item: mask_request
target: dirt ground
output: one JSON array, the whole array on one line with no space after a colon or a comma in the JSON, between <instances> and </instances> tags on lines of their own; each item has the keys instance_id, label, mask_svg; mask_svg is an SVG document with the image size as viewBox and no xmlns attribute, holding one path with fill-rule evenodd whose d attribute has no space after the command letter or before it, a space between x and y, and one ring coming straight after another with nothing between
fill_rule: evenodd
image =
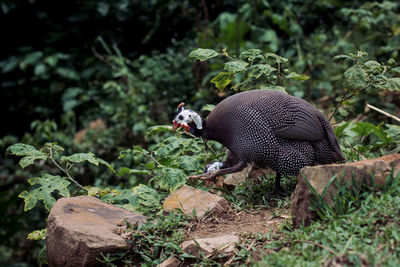
<instances>
[{"instance_id":1,"label":"dirt ground","mask_svg":"<svg viewBox=\"0 0 400 267\"><path fill-rule=\"evenodd\" d=\"M237 212L233 211L226 213L209 216L204 219L200 219L195 227L195 230L189 232L188 235L194 238L207 238L229 234L243 234L266 233L280 233L278 228L285 218L289 218L287 212L277 216L273 215L270 209L265 209L263 210L258 210L251 212L241 211Z\"/></svg>"}]
</instances>

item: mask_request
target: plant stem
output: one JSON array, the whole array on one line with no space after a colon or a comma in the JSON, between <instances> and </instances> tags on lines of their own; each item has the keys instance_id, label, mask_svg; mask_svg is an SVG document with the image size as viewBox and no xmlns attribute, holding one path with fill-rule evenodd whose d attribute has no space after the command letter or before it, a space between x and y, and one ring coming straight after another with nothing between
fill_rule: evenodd
<instances>
[{"instance_id":1,"label":"plant stem","mask_svg":"<svg viewBox=\"0 0 400 267\"><path fill-rule=\"evenodd\" d=\"M52 149L51 146L49 150L50 152L50 157L49 157L55 166L59 168L60 170L66 174L68 180L70 180L72 182L81 189L87 192L88 190L80 184L74 179L72 178L67 170L62 167L54 160L53 155Z\"/></svg>"},{"instance_id":2,"label":"plant stem","mask_svg":"<svg viewBox=\"0 0 400 267\"><path fill-rule=\"evenodd\" d=\"M366 105L367 107L372 109L389 117L399 122L400 122L400 118L397 117L382 110L372 105L368 104Z\"/></svg>"},{"instance_id":3,"label":"plant stem","mask_svg":"<svg viewBox=\"0 0 400 267\"><path fill-rule=\"evenodd\" d=\"M338 110L343 103L343 102L360 93L368 88L368 86L356 92L349 95L346 94L348 93L345 93L339 102L334 111L329 118L329 121L331 121L331 120Z\"/></svg>"}]
</instances>

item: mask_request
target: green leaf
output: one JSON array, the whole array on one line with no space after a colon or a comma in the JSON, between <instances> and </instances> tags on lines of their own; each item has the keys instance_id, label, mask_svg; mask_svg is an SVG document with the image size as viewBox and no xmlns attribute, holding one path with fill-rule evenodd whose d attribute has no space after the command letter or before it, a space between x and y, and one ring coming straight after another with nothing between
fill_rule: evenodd
<instances>
[{"instance_id":1,"label":"green leaf","mask_svg":"<svg viewBox=\"0 0 400 267\"><path fill-rule=\"evenodd\" d=\"M335 134L338 138L342 136L344 132L345 129L349 126L350 122L346 122L342 124L334 129L334 132Z\"/></svg>"},{"instance_id":2,"label":"green leaf","mask_svg":"<svg viewBox=\"0 0 400 267\"><path fill-rule=\"evenodd\" d=\"M100 162L99 161L93 153L89 152L90 153L78 153L68 156L63 156L61 159L62 162L67 162L80 163L84 161L87 161L97 166Z\"/></svg>"},{"instance_id":3,"label":"green leaf","mask_svg":"<svg viewBox=\"0 0 400 267\"><path fill-rule=\"evenodd\" d=\"M148 170L144 170L132 169L125 167L121 167L118 172L117 175L118 176L123 176L129 174L138 174L151 175L152 173L152 172Z\"/></svg>"},{"instance_id":4,"label":"green leaf","mask_svg":"<svg viewBox=\"0 0 400 267\"><path fill-rule=\"evenodd\" d=\"M258 49L251 49L246 51L245 51L240 54L240 59L241 59L245 61L250 62L254 61L256 59L260 59L260 60L264 59L263 52L262 50Z\"/></svg>"},{"instance_id":5,"label":"green leaf","mask_svg":"<svg viewBox=\"0 0 400 267\"><path fill-rule=\"evenodd\" d=\"M217 52L216 51L211 49L207 49L197 48L190 52L190 53L188 56L189 60L194 61L198 60L203 61L204 61L217 56L221 54Z\"/></svg>"},{"instance_id":6,"label":"green leaf","mask_svg":"<svg viewBox=\"0 0 400 267\"><path fill-rule=\"evenodd\" d=\"M43 154L44 155L32 156L28 156L24 157L19 161L19 165L23 168L24 168L34 163L34 161L39 159L46 160L47 160L47 156Z\"/></svg>"},{"instance_id":7,"label":"green leaf","mask_svg":"<svg viewBox=\"0 0 400 267\"><path fill-rule=\"evenodd\" d=\"M264 74L268 76L273 72L276 71L276 68L273 68L271 65L267 64L258 64L251 66L249 69L249 74L248 72L249 77L255 77L257 80L262 75Z\"/></svg>"},{"instance_id":8,"label":"green leaf","mask_svg":"<svg viewBox=\"0 0 400 267\"><path fill-rule=\"evenodd\" d=\"M396 68L392 68L391 71L396 72L398 74L400 74L400 67L394 67Z\"/></svg>"},{"instance_id":9,"label":"green leaf","mask_svg":"<svg viewBox=\"0 0 400 267\"><path fill-rule=\"evenodd\" d=\"M47 228L43 228L45 229L37 230L36 230L32 232L29 234L28 235L27 239L30 240L44 240L46 238Z\"/></svg>"},{"instance_id":10,"label":"green leaf","mask_svg":"<svg viewBox=\"0 0 400 267\"><path fill-rule=\"evenodd\" d=\"M231 72L221 72L211 80L211 83L214 83L217 88L221 91L233 80L234 76L235 75Z\"/></svg>"},{"instance_id":11,"label":"green leaf","mask_svg":"<svg viewBox=\"0 0 400 267\"><path fill-rule=\"evenodd\" d=\"M351 67L345 71L344 76L344 80L343 84L346 89L355 90L359 90L364 88L368 86L369 78L368 80L368 75L364 69L359 65L358 64Z\"/></svg>"},{"instance_id":12,"label":"green leaf","mask_svg":"<svg viewBox=\"0 0 400 267\"><path fill-rule=\"evenodd\" d=\"M174 191L184 185L186 181L186 176L182 170L173 168L164 168L161 170L161 174L162 175L153 177L152 180L153 181L160 187L160 189L166 190L171 192Z\"/></svg>"},{"instance_id":13,"label":"green leaf","mask_svg":"<svg viewBox=\"0 0 400 267\"><path fill-rule=\"evenodd\" d=\"M389 137L387 132L379 125L378 126L377 125L373 131L374 134L387 145L391 143L393 139L390 137Z\"/></svg>"},{"instance_id":14,"label":"green leaf","mask_svg":"<svg viewBox=\"0 0 400 267\"><path fill-rule=\"evenodd\" d=\"M33 147L33 146L21 143L17 143L7 148L6 153L6 154L10 154L18 156L26 156L21 159L19 163L22 168L24 168L34 163L34 161L39 159L46 160L47 160L47 155Z\"/></svg>"},{"instance_id":15,"label":"green leaf","mask_svg":"<svg viewBox=\"0 0 400 267\"><path fill-rule=\"evenodd\" d=\"M197 157L192 156L185 155L178 157L176 160L180 169L187 171L194 172L198 171L201 167L199 163L199 160L195 158Z\"/></svg>"},{"instance_id":16,"label":"green leaf","mask_svg":"<svg viewBox=\"0 0 400 267\"><path fill-rule=\"evenodd\" d=\"M384 68L383 67L379 62L372 60L370 60L366 62L365 61L364 65L369 73L378 74L382 72Z\"/></svg>"},{"instance_id":17,"label":"green leaf","mask_svg":"<svg viewBox=\"0 0 400 267\"><path fill-rule=\"evenodd\" d=\"M304 74L300 74L293 72L291 73L285 77L289 79L299 80L301 81L308 80L310 77Z\"/></svg>"},{"instance_id":18,"label":"green leaf","mask_svg":"<svg viewBox=\"0 0 400 267\"><path fill-rule=\"evenodd\" d=\"M150 127L146 130L145 135L146 136L157 134L164 132L171 132L172 130L172 126L168 125L158 125Z\"/></svg>"},{"instance_id":19,"label":"green leaf","mask_svg":"<svg viewBox=\"0 0 400 267\"><path fill-rule=\"evenodd\" d=\"M275 63L287 63L288 61L288 59L280 56L276 54L272 53L266 53L265 56L267 58L271 58L273 59Z\"/></svg>"},{"instance_id":20,"label":"green leaf","mask_svg":"<svg viewBox=\"0 0 400 267\"><path fill-rule=\"evenodd\" d=\"M260 84L259 89L269 90L273 90L285 93L287 93L285 88L281 86L269 85L261 85Z\"/></svg>"},{"instance_id":21,"label":"green leaf","mask_svg":"<svg viewBox=\"0 0 400 267\"><path fill-rule=\"evenodd\" d=\"M53 176L49 174L43 174L42 177L29 178L28 183L35 187L28 191L24 191L19 194L19 197L24 199L25 203L24 211L27 211L31 209L36 206L38 200L42 200L47 210L50 211L54 204L56 200L52 195L54 192L58 192L59 195L66 197L70 197L70 192L68 188L70 182L64 178L57 176Z\"/></svg>"},{"instance_id":22,"label":"green leaf","mask_svg":"<svg viewBox=\"0 0 400 267\"><path fill-rule=\"evenodd\" d=\"M210 111L211 112L215 107L215 105L210 104L206 104L208 105L203 106L201 110L202 111Z\"/></svg>"},{"instance_id":23,"label":"green leaf","mask_svg":"<svg viewBox=\"0 0 400 267\"><path fill-rule=\"evenodd\" d=\"M78 73L74 70L66 68L62 68L60 67L56 69L57 74L58 74L62 77L68 79L77 81L79 78Z\"/></svg>"},{"instance_id":24,"label":"green leaf","mask_svg":"<svg viewBox=\"0 0 400 267\"><path fill-rule=\"evenodd\" d=\"M360 135L361 136L367 136L371 133L376 129L376 126L374 124L367 122L357 122L355 127L351 129L354 132Z\"/></svg>"},{"instance_id":25,"label":"green leaf","mask_svg":"<svg viewBox=\"0 0 400 267\"><path fill-rule=\"evenodd\" d=\"M333 61L347 60L345 59L350 60L354 61L355 59L350 56L346 55L338 55L334 57L333 57L332 61Z\"/></svg>"},{"instance_id":26,"label":"green leaf","mask_svg":"<svg viewBox=\"0 0 400 267\"><path fill-rule=\"evenodd\" d=\"M235 61L231 61L224 64L224 69L228 71L229 72L235 73L245 71L248 64L249 63L239 60L233 60Z\"/></svg>"},{"instance_id":27,"label":"green leaf","mask_svg":"<svg viewBox=\"0 0 400 267\"><path fill-rule=\"evenodd\" d=\"M107 195L102 199L105 200L110 201L115 204L127 210L135 212L142 213L149 211L157 211L160 207L159 196L157 191L142 184L139 185L128 190L129 189L120 190L120 193L116 195L112 194Z\"/></svg>"},{"instance_id":28,"label":"green leaf","mask_svg":"<svg viewBox=\"0 0 400 267\"><path fill-rule=\"evenodd\" d=\"M392 91L400 91L400 78L388 78L388 79L384 85L382 87L385 89Z\"/></svg>"}]
</instances>

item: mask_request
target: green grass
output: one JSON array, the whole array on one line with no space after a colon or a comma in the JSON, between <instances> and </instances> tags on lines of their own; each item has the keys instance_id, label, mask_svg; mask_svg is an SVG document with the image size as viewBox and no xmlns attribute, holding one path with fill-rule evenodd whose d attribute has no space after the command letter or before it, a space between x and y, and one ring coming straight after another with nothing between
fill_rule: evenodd
<instances>
[{"instance_id":1,"label":"green grass","mask_svg":"<svg viewBox=\"0 0 400 267\"><path fill-rule=\"evenodd\" d=\"M310 226L301 228L297 230L284 230L285 237L281 240L267 243L263 249L274 252L264 256L263 260L255 264L259 266L321 266L332 259L348 266L360 266L364 264L371 266L400 266L400 174L384 192L365 192L359 196L363 199L358 209L350 213L341 215L332 215L326 214L321 220L312 222ZM342 197L336 201L344 201Z\"/></svg>"}]
</instances>

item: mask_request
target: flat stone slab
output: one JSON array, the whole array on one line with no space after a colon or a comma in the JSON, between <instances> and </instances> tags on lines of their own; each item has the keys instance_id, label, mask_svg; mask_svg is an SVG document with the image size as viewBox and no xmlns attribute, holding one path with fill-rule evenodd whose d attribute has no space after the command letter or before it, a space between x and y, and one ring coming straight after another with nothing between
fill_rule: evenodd
<instances>
[{"instance_id":1,"label":"flat stone slab","mask_svg":"<svg viewBox=\"0 0 400 267\"><path fill-rule=\"evenodd\" d=\"M333 175L341 179L341 184L353 185L354 180L356 183L356 188L360 188L362 184L372 185L372 176L376 185L383 185L386 179L394 168L394 173L395 177L400 171L400 154L393 154L374 159L371 159L342 164L318 165L320 166L304 167L300 172L296 188L291 197L292 211L295 227L299 227L303 223L308 224L310 220L316 217L316 213L309 211L311 191L303 177L306 177L317 193L321 195L323 191L329 182ZM334 196L336 196L338 189L334 183L330 183L325 196L325 201L330 205Z\"/></svg>"},{"instance_id":2,"label":"flat stone slab","mask_svg":"<svg viewBox=\"0 0 400 267\"><path fill-rule=\"evenodd\" d=\"M240 240L238 236L229 234L229 235L218 236L211 238L201 238L193 240L184 241L181 245L182 250L187 253L198 257L201 250L207 258L209 256L212 254L219 255L223 254L224 255L230 255L234 250L236 245Z\"/></svg>"},{"instance_id":3,"label":"flat stone slab","mask_svg":"<svg viewBox=\"0 0 400 267\"><path fill-rule=\"evenodd\" d=\"M217 212L215 213L223 212L229 210L229 205L226 199L211 193L186 185L177 190L171 193L165 200L163 204L163 210L167 212L172 211L178 209L184 213L188 215L192 214L194 208L198 217L202 217L208 211Z\"/></svg>"},{"instance_id":4,"label":"flat stone slab","mask_svg":"<svg viewBox=\"0 0 400 267\"><path fill-rule=\"evenodd\" d=\"M105 203L95 197L87 196L78 196L80 197L62 198L57 201L52 209L48 218L46 243L49 266L97 266L102 264L95 258L102 258L100 253L106 254L127 249L128 245L123 237L119 235L121 223L125 219L133 224L138 223L140 224L146 221L147 217L122 209L110 204Z\"/></svg>"}]
</instances>

